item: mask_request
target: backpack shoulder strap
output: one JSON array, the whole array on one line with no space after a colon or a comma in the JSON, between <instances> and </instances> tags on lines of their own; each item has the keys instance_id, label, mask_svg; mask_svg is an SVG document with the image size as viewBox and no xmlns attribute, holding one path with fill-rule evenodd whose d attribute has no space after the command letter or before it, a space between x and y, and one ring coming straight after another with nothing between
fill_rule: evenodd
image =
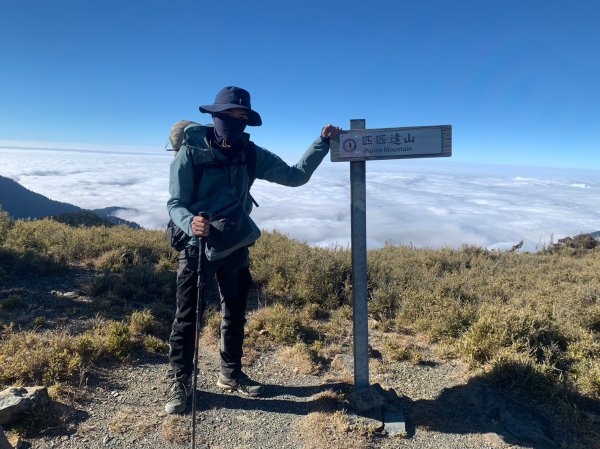
<instances>
[{"instance_id":1,"label":"backpack shoulder strap","mask_svg":"<svg viewBox=\"0 0 600 449\"><path fill-rule=\"evenodd\" d=\"M256 165L257 161L256 148L253 142L249 142L246 148L246 152L245 156L246 158L246 166L249 179L248 189L250 190L256 178Z\"/></svg>"},{"instance_id":2,"label":"backpack shoulder strap","mask_svg":"<svg viewBox=\"0 0 600 449\"><path fill-rule=\"evenodd\" d=\"M246 168L248 175L248 194L249 198L253 204L257 207L259 206L255 199L251 196L250 190L256 178L256 172L257 156L256 147L253 142L249 142L245 149L245 162Z\"/></svg>"},{"instance_id":3,"label":"backpack shoulder strap","mask_svg":"<svg viewBox=\"0 0 600 449\"><path fill-rule=\"evenodd\" d=\"M190 147L186 145L185 148L191 161L192 161L194 174L194 189L193 198L195 198L197 194L200 182L202 178L203 172L203 168L204 168L202 164L197 162L194 157L194 153Z\"/></svg>"}]
</instances>

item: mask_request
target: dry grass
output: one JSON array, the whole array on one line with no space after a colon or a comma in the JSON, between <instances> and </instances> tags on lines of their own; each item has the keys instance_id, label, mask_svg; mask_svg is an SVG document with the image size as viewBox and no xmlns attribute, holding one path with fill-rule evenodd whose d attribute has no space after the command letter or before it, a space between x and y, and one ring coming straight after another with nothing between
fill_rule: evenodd
<instances>
[{"instance_id":1,"label":"dry grass","mask_svg":"<svg viewBox=\"0 0 600 449\"><path fill-rule=\"evenodd\" d=\"M135 230L124 226L110 227L74 227L48 219L30 221L17 220L13 222L6 234L4 241L4 248L19 251L29 251L53 258L54 260L71 263L76 262L87 262L101 269L109 269L117 271L125 265L148 264L156 264L162 259L173 259L174 253L166 244L165 232L157 231Z\"/></svg>"},{"instance_id":2,"label":"dry grass","mask_svg":"<svg viewBox=\"0 0 600 449\"><path fill-rule=\"evenodd\" d=\"M350 347L352 344L352 331L353 327L352 320L352 309L348 306L343 306L330 312L330 319L323 323L322 330L326 344L336 344L342 346Z\"/></svg>"},{"instance_id":3,"label":"dry grass","mask_svg":"<svg viewBox=\"0 0 600 449\"><path fill-rule=\"evenodd\" d=\"M205 347L218 347L220 338L221 315L220 311L212 309L208 309L205 314L204 320L204 324L201 337L203 343Z\"/></svg>"},{"instance_id":4,"label":"dry grass","mask_svg":"<svg viewBox=\"0 0 600 449\"><path fill-rule=\"evenodd\" d=\"M141 311L135 311L128 317L128 324L129 332L134 336L141 336L152 335L161 331L161 326L148 308Z\"/></svg>"},{"instance_id":5,"label":"dry grass","mask_svg":"<svg viewBox=\"0 0 600 449\"><path fill-rule=\"evenodd\" d=\"M110 431L119 434L125 434L132 435L139 438L146 434L159 425L159 420L142 413L131 408L123 408L117 412L115 416L108 422L108 427Z\"/></svg>"},{"instance_id":6,"label":"dry grass","mask_svg":"<svg viewBox=\"0 0 600 449\"><path fill-rule=\"evenodd\" d=\"M275 345L293 345L299 342L310 343L318 338L318 332L313 323L301 314L294 310L281 304L275 304L274 306L266 307L254 311L249 317L246 329L246 341L249 346L266 349Z\"/></svg>"},{"instance_id":7,"label":"dry grass","mask_svg":"<svg viewBox=\"0 0 600 449\"><path fill-rule=\"evenodd\" d=\"M380 351L385 361L392 362L402 362L406 361L417 364L424 360L423 353L423 349L410 338L396 333L385 333L380 336L377 347ZM371 344L375 345L375 341Z\"/></svg>"},{"instance_id":8,"label":"dry grass","mask_svg":"<svg viewBox=\"0 0 600 449\"><path fill-rule=\"evenodd\" d=\"M52 385L60 382L81 380L89 368L101 360L106 359L126 360L137 350L146 344L155 350L166 348L150 336L141 337L138 333L140 329L139 314L122 321L99 320L93 328L79 335L72 335L65 331L18 331L9 325L2 328L0 344L0 385L41 383ZM146 326L154 322L151 315L144 313Z\"/></svg>"},{"instance_id":9,"label":"dry grass","mask_svg":"<svg viewBox=\"0 0 600 449\"><path fill-rule=\"evenodd\" d=\"M313 350L307 345L303 343L298 343L291 347L286 347L280 348L277 352L277 358L282 364L292 370L292 372L310 375L315 375L319 373L322 367L321 366L316 359L315 351Z\"/></svg>"},{"instance_id":10,"label":"dry grass","mask_svg":"<svg viewBox=\"0 0 600 449\"><path fill-rule=\"evenodd\" d=\"M317 393L309 398L311 404L311 408L313 411L333 413L339 409L344 400L344 395L338 391L329 389L322 392Z\"/></svg>"},{"instance_id":11,"label":"dry grass","mask_svg":"<svg viewBox=\"0 0 600 449\"><path fill-rule=\"evenodd\" d=\"M181 415L168 415L161 424L161 432L164 439L170 443L183 444L190 441L191 433L189 422L189 418Z\"/></svg>"},{"instance_id":12,"label":"dry grass","mask_svg":"<svg viewBox=\"0 0 600 449\"><path fill-rule=\"evenodd\" d=\"M9 312L25 308L27 305L24 299L20 295L16 294L11 294L5 299L0 302L0 310Z\"/></svg>"},{"instance_id":13,"label":"dry grass","mask_svg":"<svg viewBox=\"0 0 600 449\"><path fill-rule=\"evenodd\" d=\"M368 439L361 435L351 431L351 425L345 412L341 411L337 411L332 413L324 412L316 412L310 413L306 416L299 419L294 426L294 430L302 444L302 449L337 449L341 448L350 449L364 449L369 448Z\"/></svg>"},{"instance_id":14,"label":"dry grass","mask_svg":"<svg viewBox=\"0 0 600 449\"><path fill-rule=\"evenodd\" d=\"M143 346L145 350L151 353L157 353L166 355L169 348L169 344L165 341L155 336L151 335L146 335L143 340Z\"/></svg>"}]
</instances>

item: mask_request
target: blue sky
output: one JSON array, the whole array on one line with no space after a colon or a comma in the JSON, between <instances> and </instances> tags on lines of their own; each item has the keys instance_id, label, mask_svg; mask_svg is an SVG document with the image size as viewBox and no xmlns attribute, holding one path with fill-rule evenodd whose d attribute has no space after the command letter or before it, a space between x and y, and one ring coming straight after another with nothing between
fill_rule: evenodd
<instances>
[{"instance_id":1,"label":"blue sky","mask_svg":"<svg viewBox=\"0 0 600 449\"><path fill-rule=\"evenodd\" d=\"M315 1L293 2L271 1L67 1L4 1L0 6L0 141L37 141L163 147L171 123L181 119L208 121L196 107L211 103L217 91L225 85L238 85L251 91L254 108L263 116L264 127L251 129L254 142L293 160L317 135L322 125L329 122L347 127L350 118L365 118L370 128L453 124L453 161L460 162L600 169L598 130L600 126L600 2L588 0L575 2L557 1Z\"/></svg>"}]
</instances>

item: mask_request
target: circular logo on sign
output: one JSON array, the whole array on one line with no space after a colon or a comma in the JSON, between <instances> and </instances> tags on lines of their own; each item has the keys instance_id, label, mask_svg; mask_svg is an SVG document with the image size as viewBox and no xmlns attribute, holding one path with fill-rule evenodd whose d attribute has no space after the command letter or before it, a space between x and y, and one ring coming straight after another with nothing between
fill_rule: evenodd
<instances>
[{"instance_id":1,"label":"circular logo on sign","mask_svg":"<svg viewBox=\"0 0 600 449\"><path fill-rule=\"evenodd\" d=\"M353 139L348 139L343 143L343 147L346 152L352 152L356 149L357 145L355 140Z\"/></svg>"}]
</instances>

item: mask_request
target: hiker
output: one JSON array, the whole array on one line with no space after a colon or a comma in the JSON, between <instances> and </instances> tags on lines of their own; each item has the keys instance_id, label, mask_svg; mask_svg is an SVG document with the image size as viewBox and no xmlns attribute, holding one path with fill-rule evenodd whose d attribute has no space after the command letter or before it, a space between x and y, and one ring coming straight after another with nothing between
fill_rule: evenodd
<instances>
[{"instance_id":1,"label":"hiker","mask_svg":"<svg viewBox=\"0 0 600 449\"><path fill-rule=\"evenodd\" d=\"M264 387L244 373L241 365L247 295L251 285L248 247L261 234L249 215L254 201L248 191L254 177L292 187L305 184L329 151L330 139L338 135L342 129L330 124L324 126L318 139L314 141L295 166L289 166L278 156L254 144L244 131L247 126L261 126L261 116L251 108L249 92L241 88L229 86L222 89L216 96L214 104L198 107L202 113L211 114L213 123L209 125L189 124L185 129L184 143L190 151L185 151L183 146L171 163L169 187L170 195L167 206L171 220L186 236L193 236L179 255L177 278L176 313L170 336L168 387L165 409L167 413L183 413L186 409L187 400L191 393L195 339L195 315L197 296L199 237L206 238L207 242L202 264L203 278L210 279L216 274L221 300L220 372L216 386L225 391L234 391L253 397L261 396Z\"/></svg>"}]
</instances>

